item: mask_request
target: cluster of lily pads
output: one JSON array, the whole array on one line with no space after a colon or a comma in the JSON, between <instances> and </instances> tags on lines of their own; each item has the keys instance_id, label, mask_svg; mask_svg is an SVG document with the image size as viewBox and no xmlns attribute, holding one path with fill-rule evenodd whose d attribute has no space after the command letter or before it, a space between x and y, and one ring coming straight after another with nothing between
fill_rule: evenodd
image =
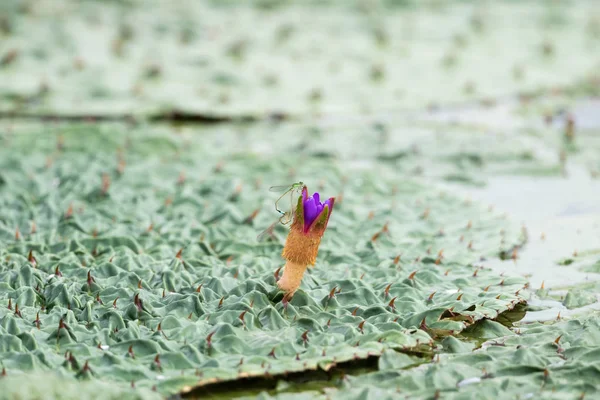
<instances>
[{"instance_id":1,"label":"cluster of lily pads","mask_svg":"<svg viewBox=\"0 0 600 400\"><path fill-rule=\"evenodd\" d=\"M398 181L363 170L350 179L329 161L274 155L267 159L239 154L222 159L209 140L219 136L182 137L171 129L127 129L118 125L102 127L87 123L79 126L59 125L34 147L26 138L41 131L3 135L1 205L1 274L2 366L7 376L17 376L25 372L56 371L75 379L107 380L168 394L218 382L256 376L273 376L309 369L329 369L341 363L376 356L388 349L431 355L437 339L456 334L482 319L492 319L522 303L526 279L496 276L485 268L486 257L511 256L523 242L523 231L499 212L414 181ZM300 165L303 176L319 173L329 190L337 190L336 211L320 249L318 261L289 303L283 303L276 285L283 263L280 255L286 228L276 228L272 239L259 243L255 235L277 216L264 183L251 181L258 170L262 181L281 182L288 166ZM88 143L87 131L106 144L100 151Z\"/></svg>"}]
</instances>

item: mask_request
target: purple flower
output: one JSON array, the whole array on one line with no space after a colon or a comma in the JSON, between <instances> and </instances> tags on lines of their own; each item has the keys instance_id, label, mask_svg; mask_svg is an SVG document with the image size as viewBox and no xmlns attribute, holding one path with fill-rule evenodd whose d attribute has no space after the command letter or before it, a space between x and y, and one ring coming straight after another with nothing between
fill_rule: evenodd
<instances>
[{"instance_id":1,"label":"purple flower","mask_svg":"<svg viewBox=\"0 0 600 400\"><path fill-rule=\"evenodd\" d=\"M318 192L315 192L312 196L308 196L306 189L303 192L304 224L304 232L308 231L313 223L320 217L326 205L329 214L332 210L333 202L333 198L328 199L323 203L320 202L320 196ZM328 219L328 215L326 218Z\"/></svg>"}]
</instances>

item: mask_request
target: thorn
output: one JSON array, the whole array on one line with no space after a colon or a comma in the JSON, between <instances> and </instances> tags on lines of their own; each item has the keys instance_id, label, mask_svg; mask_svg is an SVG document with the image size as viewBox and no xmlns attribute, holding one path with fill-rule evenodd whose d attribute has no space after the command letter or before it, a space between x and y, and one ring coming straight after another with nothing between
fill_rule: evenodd
<instances>
[{"instance_id":1,"label":"thorn","mask_svg":"<svg viewBox=\"0 0 600 400\"><path fill-rule=\"evenodd\" d=\"M210 348L211 347L212 339L213 336L216 331L212 331L214 332L209 333L206 338L207 346L208 347Z\"/></svg>"},{"instance_id":2,"label":"thorn","mask_svg":"<svg viewBox=\"0 0 600 400\"><path fill-rule=\"evenodd\" d=\"M330 327L331 323L331 319L329 319L326 325L328 327Z\"/></svg>"},{"instance_id":3,"label":"thorn","mask_svg":"<svg viewBox=\"0 0 600 400\"><path fill-rule=\"evenodd\" d=\"M190 312L190 314L189 314L187 319L190 320L192 319L193 313L194 312Z\"/></svg>"},{"instance_id":4,"label":"thorn","mask_svg":"<svg viewBox=\"0 0 600 400\"><path fill-rule=\"evenodd\" d=\"M224 299L224 297L222 297L219 302L218 307L218 308L222 307Z\"/></svg>"},{"instance_id":5,"label":"thorn","mask_svg":"<svg viewBox=\"0 0 600 400\"><path fill-rule=\"evenodd\" d=\"M201 284L197 287L196 292L199 293L200 293L202 288L203 284Z\"/></svg>"},{"instance_id":6,"label":"thorn","mask_svg":"<svg viewBox=\"0 0 600 400\"><path fill-rule=\"evenodd\" d=\"M427 219L430 213L430 208L426 208L422 215L421 214L421 219Z\"/></svg>"},{"instance_id":7,"label":"thorn","mask_svg":"<svg viewBox=\"0 0 600 400\"><path fill-rule=\"evenodd\" d=\"M39 330L40 328L41 322L39 318L39 312L37 312L36 315L36 320L34 320L34 324L35 324L37 329Z\"/></svg>"},{"instance_id":8,"label":"thorn","mask_svg":"<svg viewBox=\"0 0 600 400\"><path fill-rule=\"evenodd\" d=\"M363 273L360 277L359 279L362 280L365 275L365 273Z\"/></svg>"},{"instance_id":9,"label":"thorn","mask_svg":"<svg viewBox=\"0 0 600 400\"><path fill-rule=\"evenodd\" d=\"M324 348L322 351L322 357L325 357L326 355L326 351Z\"/></svg>"},{"instance_id":10,"label":"thorn","mask_svg":"<svg viewBox=\"0 0 600 400\"><path fill-rule=\"evenodd\" d=\"M502 280L499 284L500 286L504 286L505 281L503 278Z\"/></svg>"},{"instance_id":11,"label":"thorn","mask_svg":"<svg viewBox=\"0 0 600 400\"><path fill-rule=\"evenodd\" d=\"M178 252L175 257L181 260L182 258L182 254L183 248L181 248Z\"/></svg>"},{"instance_id":12,"label":"thorn","mask_svg":"<svg viewBox=\"0 0 600 400\"><path fill-rule=\"evenodd\" d=\"M59 268L58 264L55 269L55 276L63 277L62 276L62 274L59 269Z\"/></svg>"},{"instance_id":13,"label":"thorn","mask_svg":"<svg viewBox=\"0 0 600 400\"><path fill-rule=\"evenodd\" d=\"M64 215L64 219L70 219L72 217L73 213L73 207L72 203L71 203L68 208Z\"/></svg>"},{"instance_id":14,"label":"thorn","mask_svg":"<svg viewBox=\"0 0 600 400\"><path fill-rule=\"evenodd\" d=\"M384 294L386 298L389 296L389 291L392 285L392 283L390 283L385 289Z\"/></svg>"},{"instance_id":15,"label":"thorn","mask_svg":"<svg viewBox=\"0 0 600 400\"><path fill-rule=\"evenodd\" d=\"M20 309L19 311L18 303L15 304L15 309L14 313L17 317L18 316L22 318L22 315Z\"/></svg>"},{"instance_id":16,"label":"thorn","mask_svg":"<svg viewBox=\"0 0 600 400\"><path fill-rule=\"evenodd\" d=\"M479 268L475 269L474 273L473 273L472 277L477 277L478 272Z\"/></svg>"},{"instance_id":17,"label":"thorn","mask_svg":"<svg viewBox=\"0 0 600 400\"><path fill-rule=\"evenodd\" d=\"M556 320L557 320L557 321L561 319L561 315L559 310Z\"/></svg>"},{"instance_id":18,"label":"thorn","mask_svg":"<svg viewBox=\"0 0 600 400\"><path fill-rule=\"evenodd\" d=\"M244 317L247 312L247 310L245 310L237 317L241 320L242 324L246 325L245 324Z\"/></svg>"},{"instance_id":19,"label":"thorn","mask_svg":"<svg viewBox=\"0 0 600 400\"><path fill-rule=\"evenodd\" d=\"M274 276L276 281L280 280L279 279L279 275L280 271L282 268L283 267L280 267L275 271Z\"/></svg>"},{"instance_id":20,"label":"thorn","mask_svg":"<svg viewBox=\"0 0 600 400\"><path fill-rule=\"evenodd\" d=\"M268 356L273 358L276 359L275 352L275 347L273 347L269 354L268 355Z\"/></svg>"},{"instance_id":21,"label":"thorn","mask_svg":"<svg viewBox=\"0 0 600 400\"><path fill-rule=\"evenodd\" d=\"M434 290L434 292L430 294L427 300L429 302L431 302L436 292Z\"/></svg>"},{"instance_id":22,"label":"thorn","mask_svg":"<svg viewBox=\"0 0 600 400\"><path fill-rule=\"evenodd\" d=\"M119 298L120 297L116 297L113 302L113 308L117 308L117 301Z\"/></svg>"},{"instance_id":23,"label":"thorn","mask_svg":"<svg viewBox=\"0 0 600 400\"><path fill-rule=\"evenodd\" d=\"M470 240L467 247L470 251L471 250L473 246L473 242L471 241Z\"/></svg>"},{"instance_id":24,"label":"thorn","mask_svg":"<svg viewBox=\"0 0 600 400\"><path fill-rule=\"evenodd\" d=\"M449 269L445 271L444 275L447 276L448 276L448 275L450 271L450 269Z\"/></svg>"},{"instance_id":25,"label":"thorn","mask_svg":"<svg viewBox=\"0 0 600 400\"><path fill-rule=\"evenodd\" d=\"M390 302L389 301L388 307L391 307L394 311L395 309L395 301L397 297L393 297Z\"/></svg>"},{"instance_id":26,"label":"thorn","mask_svg":"<svg viewBox=\"0 0 600 400\"><path fill-rule=\"evenodd\" d=\"M365 320L364 320L358 325L358 329L359 329L361 333L364 333L363 326L364 328Z\"/></svg>"},{"instance_id":27,"label":"thorn","mask_svg":"<svg viewBox=\"0 0 600 400\"><path fill-rule=\"evenodd\" d=\"M8 307L6 307L10 310L14 309L12 307L12 300L10 297L8 300Z\"/></svg>"},{"instance_id":28,"label":"thorn","mask_svg":"<svg viewBox=\"0 0 600 400\"><path fill-rule=\"evenodd\" d=\"M37 227L35 221L31 221L30 234L34 235L37 231Z\"/></svg>"},{"instance_id":29,"label":"thorn","mask_svg":"<svg viewBox=\"0 0 600 400\"><path fill-rule=\"evenodd\" d=\"M244 221L245 224L251 224L254 220L260 211L260 209L255 209Z\"/></svg>"},{"instance_id":30,"label":"thorn","mask_svg":"<svg viewBox=\"0 0 600 400\"><path fill-rule=\"evenodd\" d=\"M88 287L91 287L91 284L94 283L95 283L95 279L91 276L91 270L88 270L87 275L87 283Z\"/></svg>"},{"instance_id":31,"label":"thorn","mask_svg":"<svg viewBox=\"0 0 600 400\"><path fill-rule=\"evenodd\" d=\"M166 294L166 292L164 288L163 287L162 294L162 298L164 298Z\"/></svg>"},{"instance_id":32,"label":"thorn","mask_svg":"<svg viewBox=\"0 0 600 400\"><path fill-rule=\"evenodd\" d=\"M254 303L254 299L252 299L249 305L250 308L253 308Z\"/></svg>"},{"instance_id":33,"label":"thorn","mask_svg":"<svg viewBox=\"0 0 600 400\"><path fill-rule=\"evenodd\" d=\"M304 343L305 345L308 341L308 336L309 330L306 330L301 336L302 340Z\"/></svg>"},{"instance_id":34,"label":"thorn","mask_svg":"<svg viewBox=\"0 0 600 400\"><path fill-rule=\"evenodd\" d=\"M559 345L559 342L562 337L562 335L561 335L557 337L554 342L556 345Z\"/></svg>"},{"instance_id":35,"label":"thorn","mask_svg":"<svg viewBox=\"0 0 600 400\"><path fill-rule=\"evenodd\" d=\"M462 299L463 293L460 293L456 300L459 301Z\"/></svg>"},{"instance_id":36,"label":"thorn","mask_svg":"<svg viewBox=\"0 0 600 400\"><path fill-rule=\"evenodd\" d=\"M401 254L399 255L397 255L394 259L393 263L396 264L398 264L400 262L401 258Z\"/></svg>"},{"instance_id":37,"label":"thorn","mask_svg":"<svg viewBox=\"0 0 600 400\"><path fill-rule=\"evenodd\" d=\"M143 289L142 285L142 281L141 279L139 280L137 285L138 289Z\"/></svg>"},{"instance_id":38,"label":"thorn","mask_svg":"<svg viewBox=\"0 0 600 400\"><path fill-rule=\"evenodd\" d=\"M414 279L417 272L416 270L412 272L408 277L409 280L413 280Z\"/></svg>"},{"instance_id":39,"label":"thorn","mask_svg":"<svg viewBox=\"0 0 600 400\"><path fill-rule=\"evenodd\" d=\"M333 298L335 296L335 292L337 288L337 286L334 286L331 290L329 294L329 299Z\"/></svg>"},{"instance_id":40,"label":"thorn","mask_svg":"<svg viewBox=\"0 0 600 400\"><path fill-rule=\"evenodd\" d=\"M103 195L107 195L111 184L110 176L108 174L104 173L102 176L102 184L101 191Z\"/></svg>"},{"instance_id":41,"label":"thorn","mask_svg":"<svg viewBox=\"0 0 600 400\"><path fill-rule=\"evenodd\" d=\"M489 289L491 285L489 285L482 290L485 292L487 292Z\"/></svg>"},{"instance_id":42,"label":"thorn","mask_svg":"<svg viewBox=\"0 0 600 400\"><path fill-rule=\"evenodd\" d=\"M33 254L32 250L30 250L28 257L28 261L31 263L34 268L37 266L37 261Z\"/></svg>"},{"instance_id":43,"label":"thorn","mask_svg":"<svg viewBox=\"0 0 600 400\"><path fill-rule=\"evenodd\" d=\"M545 285L545 281L542 281L540 288L540 290L544 290Z\"/></svg>"},{"instance_id":44,"label":"thorn","mask_svg":"<svg viewBox=\"0 0 600 400\"><path fill-rule=\"evenodd\" d=\"M139 298L139 293L136 293L134 297L134 305L137 307L138 311L142 311L142 304L140 299Z\"/></svg>"},{"instance_id":45,"label":"thorn","mask_svg":"<svg viewBox=\"0 0 600 400\"><path fill-rule=\"evenodd\" d=\"M352 316L356 316L357 310L358 312L359 307L357 307L353 310L352 315Z\"/></svg>"}]
</instances>

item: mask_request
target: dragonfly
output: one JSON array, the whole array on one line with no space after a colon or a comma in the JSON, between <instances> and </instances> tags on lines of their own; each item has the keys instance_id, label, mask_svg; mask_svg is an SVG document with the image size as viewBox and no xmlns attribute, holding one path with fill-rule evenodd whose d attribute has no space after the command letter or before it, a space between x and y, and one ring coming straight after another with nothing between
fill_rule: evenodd
<instances>
[{"instance_id":1,"label":"dragonfly","mask_svg":"<svg viewBox=\"0 0 600 400\"><path fill-rule=\"evenodd\" d=\"M300 193L305 184L301 181L290 185L272 186L269 189L269 191L274 192L284 192L275 202L275 207L277 211L282 217L286 216L286 212L280 210L279 205L280 201L287 195L290 194L290 210L294 209L294 193ZM291 220L291 212L289 217Z\"/></svg>"},{"instance_id":2,"label":"dragonfly","mask_svg":"<svg viewBox=\"0 0 600 400\"><path fill-rule=\"evenodd\" d=\"M300 182L294 183L290 185L272 186L268 190L272 192L284 192L275 202L276 211L280 214L279 218L260 234L256 237L259 242L263 240L268 236L273 236L273 232L277 224L287 225L291 223L293 219L294 199L294 193L299 193L304 186L304 182ZM288 193L290 198L290 207L288 211L282 211L280 208L280 203Z\"/></svg>"}]
</instances>

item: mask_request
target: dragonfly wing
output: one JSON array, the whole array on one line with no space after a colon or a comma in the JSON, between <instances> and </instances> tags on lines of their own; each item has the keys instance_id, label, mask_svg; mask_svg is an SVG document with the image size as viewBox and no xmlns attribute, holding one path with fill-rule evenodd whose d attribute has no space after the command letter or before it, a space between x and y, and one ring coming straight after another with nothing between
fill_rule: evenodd
<instances>
[{"instance_id":1,"label":"dragonfly wing","mask_svg":"<svg viewBox=\"0 0 600 400\"><path fill-rule=\"evenodd\" d=\"M274 192L281 192L286 191L291 189L293 187L290 185L278 185L274 186L269 187L269 191Z\"/></svg>"},{"instance_id":2,"label":"dragonfly wing","mask_svg":"<svg viewBox=\"0 0 600 400\"><path fill-rule=\"evenodd\" d=\"M280 220L277 220L257 236L257 242L261 242L265 240L269 237L273 237L274 236L273 232L276 225L279 221Z\"/></svg>"}]
</instances>

